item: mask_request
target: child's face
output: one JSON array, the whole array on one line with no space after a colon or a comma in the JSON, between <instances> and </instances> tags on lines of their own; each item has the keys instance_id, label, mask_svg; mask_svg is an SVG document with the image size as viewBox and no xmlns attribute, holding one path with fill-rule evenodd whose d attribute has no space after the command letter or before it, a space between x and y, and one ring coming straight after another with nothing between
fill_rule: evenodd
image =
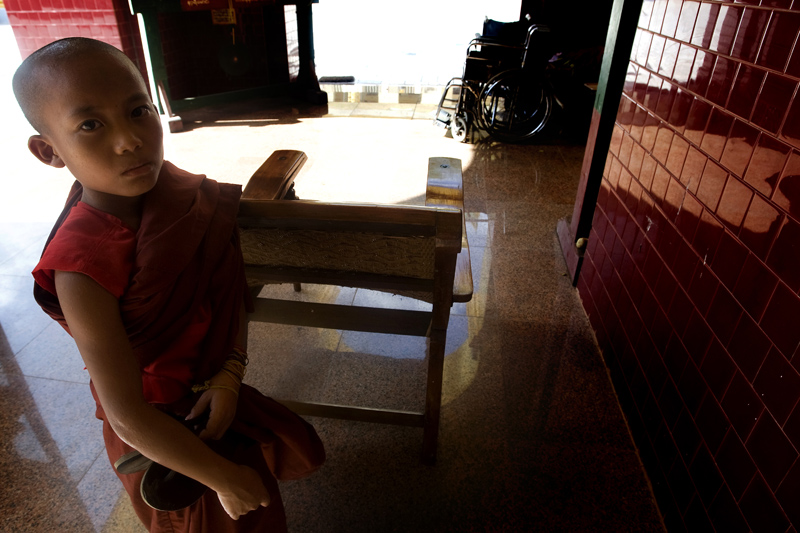
<instances>
[{"instance_id":1,"label":"child's face","mask_svg":"<svg viewBox=\"0 0 800 533\"><path fill-rule=\"evenodd\" d=\"M118 196L133 197L146 193L155 185L163 162L163 135L159 116L150 99L143 81L117 58L105 53L92 53L88 57L73 61L62 70L50 75L50 92L42 114L46 129L40 137L52 148L53 160L48 163L55 166L66 166L85 189Z\"/></svg>"}]
</instances>

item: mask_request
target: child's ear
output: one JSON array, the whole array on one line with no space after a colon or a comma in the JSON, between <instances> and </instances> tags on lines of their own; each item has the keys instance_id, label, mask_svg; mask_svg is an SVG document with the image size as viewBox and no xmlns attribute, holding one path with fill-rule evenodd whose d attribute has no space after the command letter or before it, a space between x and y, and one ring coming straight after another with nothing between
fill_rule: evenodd
<instances>
[{"instance_id":1,"label":"child's ear","mask_svg":"<svg viewBox=\"0 0 800 533\"><path fill-rule=\"evenodd\" d=\"M61 168L65 166L65 164L61 158L56 154L51 144L41 135L32 135L28 141L28 147L30 151L37 159L50 166Z\"/></svg>"}]
</instances>

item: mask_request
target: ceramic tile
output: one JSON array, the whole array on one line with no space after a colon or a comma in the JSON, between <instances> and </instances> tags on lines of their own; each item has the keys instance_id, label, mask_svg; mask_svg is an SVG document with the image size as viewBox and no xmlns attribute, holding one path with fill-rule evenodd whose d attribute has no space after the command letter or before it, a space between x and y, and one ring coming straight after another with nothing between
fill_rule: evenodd
<instances>
[{"instance_id":1,"label":"ceramic tile","mask_svg":"<svg viewBox=\"0 0 800 533\"><path fill-rule=\"evenodd\" d=\"M728 351L744 375L752 383L767 354L771 347L771 342L764 333L747 314L743 314L738 323L728 346Z\"/></svg>"},{"instance_id":2,"label":"ceramic tile","mask_svg":"<svg viewBox=\"0 0 800 533\"><path fill-rule=\"evenodd\" d=\"M675 258L671 266L672 271L681 287L687 290L690 287L692 279L700 261L688 242L684 240L679 240L676 253ZM685 235L685 226L682 222L682 217L693 218L699 216L694 214L684 205L684 208L678 216L677 225L678 231ZM687 197L683 204L687 203L692 197Z\"/></svg>"},{"instance_id":3,"label":"ceramic tile","mask_svg":"<svg viewBox=\"0 0 800 533\"><path fill-rule=\"evenodd\" d=\"M718 56L715 63L711 76L707 92L705 96L714 103L721 106L725 106L737 71L738 63L722 56Z\"/></svg>"},{"instance_id":4,"label":"ceramic tile","mask_svg":"<svg viewBox=\"0 0 800 533\"><path fill-rule=\"evenodd\" d=\"M752 198L753 192L739 180L732 176L727 181L720 200L719 206L717 207L716 214L724 224L734 232L738 232Z\"/></svg>"},{"instance_id":5,"label":"ceramic tile","mask_svg":"<svg viewBox=\"0 0 800 533\"><path fill-rule=\"evenodd\" d=\"M784 125L781 130L780 137L784 139L796 148L800 148L800 127L797 121L800 116L800 100L793 100L790 105L785 120Z\"/></svg>"},{"instance_id":6,"label":"ceramic tile","mask_svg":"<svg viewBox=\"0 0 800 533\"><path fill-rule=\"evenodd\" d=\"M661 30L661 34L671 37L675 36L676 29L679 22L679 18L681 13L681 6L683 2L679 0L670 0L667 5L665 12Z\"/></svg>"},{"instance_id":7,"label":"ceramic tile","mask_svg":"<svg viewBox=\"0 0 800 533\"><path fill-rule=\"evenodd\" d=\"M714 338L702 362L700 369L710 387L712 392L718 401L722 400L730 384L735 372L736 367L730 356L720 342Z\"/></svg>"},{"instance_id":8,"label":"ceramic tile","mask_svg":"<svg viewBox=\"0 0 800 533\"><path fill-rule=\"evenodd\" d=\"M668 170L676 176L679 176L683 167L686 156L689 149L689 145L680 135L675 135L673 138L669 153L665 165Z\"/></svg>"},{"instance_id":9,"label":"ceramic tile","mask_svg":"<svg viewBox=\"0 0 800 533\"><path fill-rule=\"evenodd\" d=\"M703 206L695 197L690 194L685 194L675 220L676 226L681 235L689 241L694 238L703 210Z\"/></svg>"},{"instance_id":10,"label":"ceramic tile","mask_svg":"<svg viewBox=\"0 0 800 533\"><path fill-rule=\"evenodd\" d=\"M777 135L797 84L795 80L770 72L766 76L753 113L752 122Z\"/></svg>"},{"instance_id":11,"label":"ceramic tile","mask_svg":"<svg viewBox=\"0 0 800 533\"><path fill-rule=\"evenodd\" d=\"M748 522L752 524L759 524L759 527L768 528L774 530L785 530L789 525L789 521L768 486L760 475L756 474L755 478L742 497L739 506Z\"/></svg>"},{"instance_id":12,"label":"ceramic tile","mask_svg":"<svg viewBox=\"0 0 800 533\"><path fill-rule=\"evenodd\" d=\"M736 120L732 127L722 155L721 162L728 168L738 177L743 176L760 134L759 130L740 120Z\"/></svg>"},{"instance_id":13,"label":"ceramic tile","mask_svg":"<svg viewBox=\"0 0 800 533\"><path fill-rule=\"evenodd\" d=\"M549 202L522 203L507 201L505 202L491 202L487 207L487 214L491 223L486 230L492 231L488 237L494 250L521 249L548 249L555 225L559 219L567 217L571 209L565 204L557 204Z\"/></svg>"},{"instance_id":14,"label":"ceramic tile","mask_svg":"<svg viewBox=\"0 0 800 533\"><path fill-rule=\"evenodd\" d=\"M790 265L796 265L796 251L795 244L800 236L800 224L790 219L786 219L770 252L766 262L769 267L787 284L795 291L800 290L800 272Z\"/></svg>"},{"instance_id":15,"label":"ceramic tile","mask_svg":"<svg viewBox=\"0 0 800 533\"><path fill-rule=\"evenodd\" d=\"M741 8L728 5L722 5L720 9L717 19L714 33L710 43L710 49L724 55L729 55L734 42L742 12Z\"/></svg>"},{"instance_id":16,"label":"ceramic tile","mask_svg":"<svg viewBox=\"0 0 800 533\"><path fill-rule=\"evenodd\" d=\"M789 518L793 523L797 523L799 516L797 507L791 504L792 498L796 497L800 488L800 480L798 476L800 472L800 463L796 463L787 475L786 479L782 482L781 486L775 494Z\"/></svg>"},{"instance_id":17,"label":"ceramic tile","mask_svg":"<svg viewBox=\"0 0 800 533\"><path fill-rule=\"evenodd\" d=\"M645 100L647 91L649 85L650 73L642 67L638 72L631 95L634 100L640 104L643 104ZM646 61L646 57L645 59L642 61Z\"/></svg>"},{"instance_id":18,"label":"ceramic tile","mask_svg":"<svg viewBox=\"0 0 800 533\"><path fill-rule=\"evenodd\" d=\"M662 79L652 74L649 79L644 99L642 103L644 107L651 111L655 111L662 88Z\"/></svg>"},{"instance_id":19,"label":"ceramic tile","mask_svg":"<svg viewBox=\"0 0 800 533\"><path fill-rule=\"evenodd\" d=\"M690 108L694 100L693 95L681 89L678 89L674 102L668 118L669 123L673 125L679 133L684 133L689 119Z\"/></svg>"},{"instance_id":20,"label":"ceramic tile","mask_svg":"<svg viewBox=\"0 0 800 533\"><path fill-rule=\"evenodd\" d=\"M750 254L745 261L733 291L736 298L751 317L758 321L767 305L777 284L777 277L755 255Z\"/></svg>"},{"instance_id":21,"label":"ceramic tile","mask_svg":"<svg viewBox=\"0 0 800 533\"><path fill-rule=\"evenodd\" d=\"M660 127L656 136L655 143L652 149L653 156L662 164L666 164L667 159L674 135L674 133L671 128L664 126Z\"/></svg>"},{"instance_id":22,"label":"ceramic tile","mask_svg":"<svg viewBox=\"0 0 800 533\"><path fill-rule=\"evenodd\" d=\"M720 286L715 294L710 307L706 315L706 319L720 341L727 346L742 313L742 310L729 291L722 286Z\"/></svg>"},{"instance_id":23,"label":"ceramic tile","mask_svg":"<svg viewBox=\"0 0 800 533\"><path fill-rule=\"evenodd\" d=\"M753 43L761 43L764 35L764 31L771 14L769 11L745 8L741 16L740 28L736 35L736 39L730 54L734 57L749 62L754 62L756 58L757 48Z\"/></svg>"},{"instance_id":24,"label":"ceramic tile","mask_svg":"<svg viewBox=\"0 0 800 533\"><path fill-rule=\"evenodd\" d=\"M684 134L686 138L695 144L699 145L705 132L707 123L712 110L712 106L703 100L695 98L691 104L685 125Z\"/></svg>"},{"instance_id":25,"label":"ceramic tile","mask_svg":"<svg viewBox=\"0 0 800 533\"><path fill-rule=\"evenodd\" d=\"M720 470L735 498L740 498L752 479L755 472L755 466L744 446L734 432L730 431L727 435L715 457Z\"/></svg>"},{"instance_id":26,"label":"ceramic tile","mask_svg":"<svg viewBox=\"0 0 800 533\"><path fill-rule=\"evenodd\" d=\"M759 195L754 195L744 220L739 234L744 244L748 246L751 251L761 258L765 259L783 220L781 213Z\"/></svg>"},{"instance_id":27,"label":"ceramic tile","mask_svg":"<svg viewBox=\"0 0 800 533\"><path fill-rule=\"evenodd\" d=\"M713 456L715 454L724 438L731 426L718 403L712 395L708 394L703 400L696 414L695 419L705 444Z\"/></svg>"},{"instance_id":28,"label":"ceramic tile","mask_svg":"<svg viewBox=\"0 0 800 533\"><path fill-rule=\"evenodd\" d=\"M25 277L0 275L0 303L0 328L12 352L16 352L20 350L52 323L52 319L45 314L32 298L33 279Z\"/></svg>"},{"instance_id":29,"label":"ceramic tile","mask_svg":"<svg viewBox=\"0 0 800 533\"><path fill-rule=\"evenodd\" d=\"M344 332L338 353L331 365L331 369L326 381L324 397L327 402L416 411L421 411L425 400L425 384L426 366L425 362L426 344L425 338L381 335L356 332ZM470 340L480 333L482 320L465 317L452 317L448 330L443 387L443 403L453 401L474 380L479 361L478 354L472 351Z\"/></svg>"},{"instance_id":30,"label":"ceramic tile","mask_svg":"<svg viewBox=\"0 0 800 533\"><path fill-rule=\"evenodd\" d=\"M800 375L778 351L773 348L769 353L754 383L754 387L761 397L771 414L781 426L786 422L793 406L797 403L799 390L797 386L800 382Z\"/></svg>"},{"instance_id":31,"label":"ceramic tile","mask_svg":"<svg viewBox=\"0 0 800 533\"><path fill-rule=\"evenodd\" d=\"M711 250L707 248L703 251L703 261L697 268L694 273L691 284L689 286L689 296L697 307L697 310L704 314L708 309L714 296L720 285L719 281L711 270L706 264L706 258Z\"/></svg>"},{"instance_id":32,"label":"ceramic tile","mask_svg":"<svg viewBox=\"0 0 800 533\"><path fill-rule=\"evenodd\" d=\"M794 39L800 28L800 14L795 13L775 12L770 19L765 35L763 43L757 59L757 63L779 71L783 71L793 47Z\"/></svg>"},{"instance_id":33,"label":"ceramic tile","mask_svg":"<svg viewBox=\"0 0 800 533\"><path fill-rule=\"evenodd\" d=\"M791 215L795 220L800 221L800 201L796 200L800 197L800 156L797 152L793 152L789 155L789 159L779 181L773 197L773 201Z\"/></svg>"},{"instance_id":34,"label":"ceramic tile","mask_svg":"<svg viewBox=\"0 0 800 533\"><path fill-rule=\"evenodd\" d=\"M265 395L281 399L290 399L319 400L320 394L330 367L330 362L338 347L341 335L341 331L333 330L251 322L249 327L248 350L250 357L250 362L245 382L260 390Z\"/></svg>"},{"instance_id":35,"label":"ceramic tile","mask_svg":"<svg viewBox=\"0 0 800 533\"><path fill-rule=\"evenodd\" d=\"M717 22L720 6L716 4L710 4L702 2L699 7L696 21L692 35L691 43L702 48L708 48L714 33L714 28Z\"/></svg>"},{"instance_id":36,"label":"ceramic tile","mask_svg":"<svg viewBox=\"0 0 800 533\"><path fill-rule=\"evenodd\" d=\"M800 331L792 326L793 317L800 316L800 297L783 284L779 282L759 324L775 345L786 357L792 357L795 353L800 342Z\"/></svg>"},{"instance_id":37,"label":"ceramic tile","mask_svg":"<svg viewBox=\"0 0 800 533\"><path fill-rule=\"evenodd\" d=\"M720 160L724 146L727 140L734 118L714 107L711 113L706 130L702 137L700 144L701 148L712 157L718 161Z\"/></svg>"},{"instance_id":38,"label":"ceramic tile","mask_svg":"<svg viewBox=\"0 0 800 533\"><path fill-rule=\"evenodd\" d=\"M741 271L748 254L748 250L743 246L741 242L728 232L723 232L717 251L711 264L712 269L719 279L728 287L734 287Z\"/></svg>"},{"instance_id":39,"label":"ceramic tile","mask_svg":"<svg viewBox=\"0 0 800 533\"><path fill-rule=\"evenodd\" d=\"M686 87L690 90L699 95L705 95L708 89L710 83L711 77L715 63L716 55L699 49L696 54L691 73L688 81Z\"/></svg>"},{"instance_id":40,"label":"ceramic tile","mask_svg":"<svg viewBox=\"0 0 800 533\"><path fill-rule=\"evenodd\" d=\"M701 4L698 2L687 1L682 3L682 5L675 33L675 38L680 41L689 42L691 39L695 24L697 20L698 12Z\"/></svg>"},{"instance_id":41,"label":"ceramic tile","mask_svg":"<svg viewBox=\"0 0 800 533\"><path fill-rule=\"evenodd\" d=\"M732 531L745 532L751 530L740 510L730 491L724 485L717 495L709 508L709 516L717 526L726 531Z\"/></svg>"},{"instance_id":42,"label":"ceramic tile","mask_svg":"<svg viewBox=\"0 0 800 533\"><path fill-rule=\"evenodd\" d=\"M127 531L139 533L146 530L135 515L128 496L116 475L106 453L103 451L77 486L77 494L71 496L79 501L79 505L64 504L58 511L56 521L60 529L72 531ZM126 507L127 513L123 512Z\"/></svg>"},{"instance_id":43,"label":"ceramic tile","mask_svg":"<svg viewBox=\"0 0 800 533\"><path fill-rule=\"evenodd\" d=\"M12 273L8 267L7 262L22 253L39 242L43 243L42 239L46 238L50 231L50 225L45 222L24 222L24 223L5 221L0 221L0 232L4 237L0 242L0 274L8 274ZM31 270L29 270L23 274L28 276ZM17 268L12 271L18 276Z\"/></svg>"},{"instance_id":44,"label":"ceramic tile","mask_svg":"<svg viewBox=\"0 0 800 533\"><path fill-rule=\"evenodd\" d=\"M668 79L672 78L678 54L680 47L680 43L679 43L670 39L665 42L663 54L658 69L658 73Z\"/></svg>"},{"instance_id":45,"label":"ceramic tile","mask_svg":"<svg viewBox=\"0 0 800 533\"><path fill-rule=\"evenodd\" d=\"M734 83L732 93L727 106L728 110L746 119L749 119L757 98L766 74L764 70L754 67L742 65L738 70Z\"/></svg>"},{"instance_id":46,"label":"ceramic tile","mask_svg":"<svg viewBox=\"0 0 800 533\"><path fill-rule=\"evenodd\" d=\"M705 165L697 187L697 196L700 201L711 210L716 210L720 198L726 182L728 178L728 173L714 161L709 160Z\"/></svg>"},{"instance_id":47,"label":"ceramic tile","mask_svg":"<svg viewBox=\"0 0 800 533\"><path fill-rule=\"evenodd\" d=\"M759 140L744 176L745 181L751 185L764 195L769 198L777 185L779 176L785 165L791 150L789 146L766 135L762 135Z\"/></svg>"},{"instance_id":48,"label":"ceramic tile","mask_svg":"<svg viewBox=\"0 0 800 533\"><path fill-rule=\"evenodd\" d=\"M17 354L16 359L21 372L27 376L88 384L90 378L74 341L57 322L53 322Z\"/></svg>"}]
</instances>

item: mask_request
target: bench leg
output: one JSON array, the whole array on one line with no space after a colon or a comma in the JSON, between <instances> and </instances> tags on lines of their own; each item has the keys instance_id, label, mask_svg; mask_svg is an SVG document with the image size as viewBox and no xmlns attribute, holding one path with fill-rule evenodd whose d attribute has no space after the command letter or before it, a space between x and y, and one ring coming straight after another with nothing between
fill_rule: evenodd
<instances>
[{"instance_id":1,"label":"bench leg","mask_svg":"<svg viewBox=\"0 0 800 533\"><path fill-rule=\"evenodd\" d=\"M426 402L424 416L422 461L426 464L434 464L436 460L441 404L443 369L446 331L437 331L433 330L429 338L427 381Z\"/></svg>"}]
</instances>

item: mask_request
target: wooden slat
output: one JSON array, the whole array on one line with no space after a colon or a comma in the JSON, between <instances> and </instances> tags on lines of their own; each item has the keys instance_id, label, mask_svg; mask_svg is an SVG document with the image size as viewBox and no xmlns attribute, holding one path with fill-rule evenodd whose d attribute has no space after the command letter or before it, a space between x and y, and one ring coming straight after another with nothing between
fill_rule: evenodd
<instances>
[{"instance_id":1,"label":"wooden slat","mask_svg":"<svg viewBox=\"0 0 800 533\"><path fill-rule=\"evenodd\" d=\"M347 228L353 230L371 232L369 228L386 227L390 232L394 226L398 228L403 226L414 227L434 226L440 216L456 216L458 210L448 207L437 207L332 203L301 200L252 200L242 199L239 210L239 222L242 227L296 227L310 230L315 226L325 230ZM422 234L432 235L432 230L422 230Z\"/></svg>"},{"instance_id":2,"label":"wooden slat","mask_svg":"<svg viewBox=\"0 0 800 533\"><path fill-rule=\"evenodd\" d=\"M402 292L433 292L433 280L353 272L345 272L316 269L308 269L285 267L246 266L245 270L247 279L263 284L278 283L307 283Z\"/></svg>"},{"instance_id":3,"label":"wooden slat","mask_svg":"<svg viewBox=\"0 0 800 533\"><path fill-rule=\"evenodd\" d=\"M250 316L250 320L322 328L402 335L426 336L431 320L431 312L363 307L358 307L262 298L256 298L255 303L255 310Z\"/></svg>"},{"instance_id":4,"label":"wooden slat","mask_svg":"<svg viewBox=\"0 0 800 533\"><path fill-rule=\"evenodd\" d=\"M395 410L379 409L310 402L302 402L286 400L276 400L298 414L305 416L316 416L348 420L418 427L424 427L424 415L419 413Z\"/></svg>"},{"instance_id":5,"label":"wooden slat","mask_svg":"<svg viewBox=\"0 0 800 533\"><path fill-rule=\"evenodd\" d=\"M453 302L468 302L472 298L474 287L471 269L471 261L463 209L463 190L461 160L455 158L437 157L430 157L429 162L427 187L426 196L426 207L447 207L460 209L462 213L462 231L461 250L457 257L456 270L454 279Z\"/></svg>"},{"instance_id":6,"label":"wooden slat","mask_svg":"<svg viewBox=\"0 0 800 533\"><path fill-rule=\"evenodd\" d=\"M251 200L275 200L283 198L291 187L298 173L307 160L305 152L294 150L276 150L269 157L250 178L242 194L242 199L246 201Z\"/></svg>"}]
</instances>

